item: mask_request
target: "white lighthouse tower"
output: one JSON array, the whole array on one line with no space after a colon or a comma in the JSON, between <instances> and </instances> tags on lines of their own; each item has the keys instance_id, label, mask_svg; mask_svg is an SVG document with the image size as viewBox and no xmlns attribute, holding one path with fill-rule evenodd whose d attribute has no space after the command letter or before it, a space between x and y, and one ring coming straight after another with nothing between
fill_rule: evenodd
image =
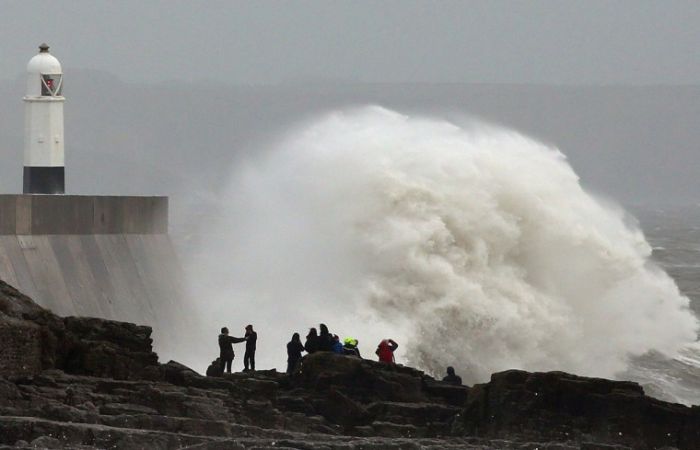
<instances>
[{"instance_id":1,"label":"white lighthouse tower","mask_svg":"<svg viewBox=\"0 0 700 450\"><path fill-rule=\"evenodd\" d=\"M63 194L65 190L65 170L63 106L65 99L62 95L63 73L59 61L49 53L49 46L43 43L39 48L40 52L30 60L27 66L27 86L25 100L25 137L23 193L28 194Z\"/></svg>"}]
</instances>

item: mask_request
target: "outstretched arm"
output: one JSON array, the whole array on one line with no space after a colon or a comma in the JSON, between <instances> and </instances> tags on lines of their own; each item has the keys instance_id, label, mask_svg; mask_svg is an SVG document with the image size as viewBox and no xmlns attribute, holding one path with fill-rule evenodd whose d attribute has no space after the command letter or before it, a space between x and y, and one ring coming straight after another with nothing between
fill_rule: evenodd
<instances>
[{"instance_id":1,"label":"outstretched arm","mask_svg":"<svg viewBox=\"0 0 700 450\"><path fill-rule=\"evenodd\" d=\"M239 343L247 341L245 337L241 338L231 337L231 342L234 343Z\"/></svg>"},{"instance_id":2,"label":"outstretched arm","mask_svg":"<svg viewBox=\"0 0 700 450\"><path fill-rule=\"evenodd\" d=\"M391 339L388 340L391 350L394 351L398 348L398 344L394 341Z\"/></svg>"}]
</instances>

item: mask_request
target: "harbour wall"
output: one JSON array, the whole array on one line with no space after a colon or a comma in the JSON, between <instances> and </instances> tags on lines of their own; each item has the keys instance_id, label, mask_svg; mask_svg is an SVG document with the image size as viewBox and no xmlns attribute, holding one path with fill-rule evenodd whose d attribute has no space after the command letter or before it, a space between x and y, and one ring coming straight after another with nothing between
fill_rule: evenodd
<instances>
[{"instance_id":1,"label":"harbour wall","mask_svg":"<svg viewBox=\"0 0 700 450\"><path fill-rule=\"evenodd\" d=\"M89 196L61 195L0 195L0 278L34 299L39 304L62 316L85 316L124 321L153 326L155 347L166 356L175 352L178 340L176 334L187 328L186 289L183 273L168 233L168 197Z\"/></svg>"}]
</instances>

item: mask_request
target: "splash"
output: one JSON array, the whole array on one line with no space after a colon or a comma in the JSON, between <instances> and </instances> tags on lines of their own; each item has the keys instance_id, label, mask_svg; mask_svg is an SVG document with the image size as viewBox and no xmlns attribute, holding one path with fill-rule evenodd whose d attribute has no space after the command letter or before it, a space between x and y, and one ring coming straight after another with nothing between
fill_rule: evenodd
<instances>
[{"instance_id":1,"label":"splash","mask_svg":"<svg viewBox=\"0 0 700 450\"><path fill-rule=\"evenodd\" d=\"M631 357L653 351L672 356L684 345L695 340L698 323L672 279L650 262L651 248L623 210L597 199L582 188L577 176L559 151L513 131L476 123L458 124L432 118L410 117L377 106L330 113L289 133L259 159L237 169L210 245L204 245L200 258L194 260L209 290L205 306L213 317L245 317L263 324L271 343L265 352L281 366L283 345L293 332L322 321L344 335L355 334L367 357L381 337L393 336L400 341L400 359L438 375L450 364L469 382L484 381L492 372L512 368L531 370L565 370L587 375L612 376L626 369Z\"/></svg>"}]
</instances>

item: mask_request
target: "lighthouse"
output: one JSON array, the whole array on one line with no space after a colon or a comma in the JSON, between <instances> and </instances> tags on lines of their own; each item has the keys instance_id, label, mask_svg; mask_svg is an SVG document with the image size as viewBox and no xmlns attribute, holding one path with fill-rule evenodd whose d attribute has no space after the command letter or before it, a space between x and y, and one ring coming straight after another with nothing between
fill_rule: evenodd
<instances>
[{"instance_id":1,"label":"lighthouse","mask_svg":"<svg viewBox=\"0 0 700 450\"><path fill-rule=\"evenodd\" d=\"M63 75L60 63L49 51L49 46L43 43L39 48L39 53L31 58L27 66L27 85L24 99L25 107L25 137L23 190L24 194L63 194L65 189L64 125L63 120L63 106L65 99L62 95Z\"/></svg>"},{"instance_id":2,"label":"lighthouse","mask_svg":"<svg viewBox=\"0 0 700 450\"><path fill-rule=\"evenodd\" d=\"M184 276L168 233L168 197L154 196L82 195L49 195L65 194L64 175L63 73L60 62L49 53L49 46L43 43L27 65L27 83L25 99L24 194L0 194L0 280L9 283L31 297L40 305L60 315L98 317L114 320L154 324L154 334L168 352L188 344L179 340L178 330L192 328L188 318L193 316L186 309L186 291L182 282ZM0 348L0 361L4 355Z\"/></svg>"}]
</instances>

